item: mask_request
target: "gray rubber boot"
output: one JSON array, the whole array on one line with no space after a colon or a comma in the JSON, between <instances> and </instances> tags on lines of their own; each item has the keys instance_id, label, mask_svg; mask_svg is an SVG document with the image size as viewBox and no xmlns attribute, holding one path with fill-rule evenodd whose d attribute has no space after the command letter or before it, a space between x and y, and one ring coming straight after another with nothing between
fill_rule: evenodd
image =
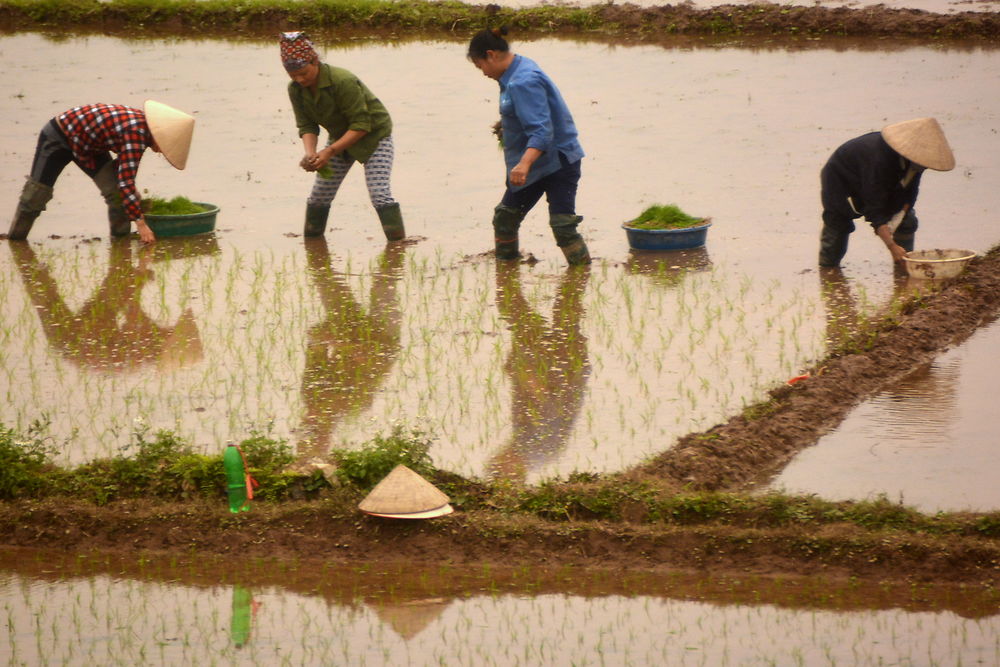
<instances>
[{"instance_id":1,"label":"gray rubber boot","mask_svg":"<svg viewBox=\"0 0 1000 667\"><path fill-rule=\"evenodd\" d=\"M398 241L405 238L405 231L399 203L394 203L389 205L376 209L383 230L387 241Z\"/></svg>"},{"instance_id":2,"label":"gray rubber boot","mask_svg":"<svg viewBox=\"0 0 1000 667\"><path fill-rule=\"evenodd\" d=\"M322 236L325 232L326 227L330 210L330 206L319 206L307 203L303 235L309 237Z\"/></svg>"},{"instance_id":3,"label":"gray rubber boot","mask_svg":"<svg viewBox=\"0 0 1000 667\"><path fill-rule=\"evenodd\" d=\"M117 161L112 161L105 164L95 175L93 179L107 205L108 217L110 234L114 237L127 236L131 230L131 222L124 208L117 180Z\"/></svg>"},{"instance_id":4,"label":"gray rubber boot","mask_svg":"<svg viewBox=\"0 0 1000 667\"><path fill-rule=\"evenodd\" d=\"M550 216L550 225L557 244L562 250L567 261L571 265L579 265L590 264L591 260L588 249L582 237L577 231L577 226L584 219L580 216L569 214L556 214Z\"/></svg>"},{"instance_id":5,"label":"gray rubber boot","mask_svg":"<svg viewBox=\"0 0 1000 667\"><path fill-rule=\"evenodd\" d=\"M518 231L521 223L525 217L524 213L515 208L498 205L494 210L493 224L495 239L495 250L496 258L502 260L511 260L520 258Z\"/></svg>"},{"instance_id":6,"label":"gray rubber boot","mask_svg":"<svg viewBox=\"0 0 1000 667\"><path fill-rule=\"evenodd\" d=\"M28 178L23 188L14 217L11 223L8 234L8 240L25 240L35 221L51 199L53 195L53 188Z\"/></svg>"},{"instance_id":7,"label":"gray rubber boot","mask_svg":"<svg viewBox=\"0 0 1000 667\"><path fill-rule=\"evenodd\" d=\"M849 234L839 231L828 226L824 225L821 233L819 257L818 261L821 267L838 267L847 250L848 244Z\"/></svg>"}]
</instances>

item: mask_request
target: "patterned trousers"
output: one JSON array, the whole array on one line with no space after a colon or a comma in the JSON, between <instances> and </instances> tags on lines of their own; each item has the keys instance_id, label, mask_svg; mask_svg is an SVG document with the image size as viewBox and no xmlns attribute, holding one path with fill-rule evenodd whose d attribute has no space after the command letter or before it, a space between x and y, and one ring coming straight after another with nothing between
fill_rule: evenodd
<instances>
[{"instance_id":1,"label":"patterned trousers","mask_svg":"<svg viewBox=\"0 0 1000 667\"><path fill-rule=\"evenodd\" d=\"M391 135L381 139L373 153L364 164L365 180L371 202L374 208L378 209L395 203L391 193L391 175L394 158L394 145ZM332 171L331 177L327 178L317 175L310 195L307 201L311 206L328 207L334 199L346 175L355 161L344 153L330 159L327 165Z\"/></svg>"}]
</instances>

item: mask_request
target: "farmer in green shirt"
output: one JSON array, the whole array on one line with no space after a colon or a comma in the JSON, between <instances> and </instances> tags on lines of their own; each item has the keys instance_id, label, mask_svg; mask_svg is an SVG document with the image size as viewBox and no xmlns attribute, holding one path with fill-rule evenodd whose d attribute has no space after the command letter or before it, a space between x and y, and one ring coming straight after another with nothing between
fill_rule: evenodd
<instances>
[{"instance_id":1,"label":"farmer in green shirt","mask_svg":"<svg viewBox=\"0 0 1000 667\"><path fill-rule=\"evenodd\" d=\"M394 154L391 119L385 107L355 75L344 69L321 63L312 43L304 32L287 32L281 34L280 49L282 63L292 80L287 88L305 153L300 163L302 169L317 173L312 191L307 200L304 236L320 236L325 232L330 206L354 161L363 163L368 192L388 241L397 241L406 237L399 204L392 197L390 183ZM327 146L317 150L320 126L329 133Z\"/></svg>"}]
</instances>

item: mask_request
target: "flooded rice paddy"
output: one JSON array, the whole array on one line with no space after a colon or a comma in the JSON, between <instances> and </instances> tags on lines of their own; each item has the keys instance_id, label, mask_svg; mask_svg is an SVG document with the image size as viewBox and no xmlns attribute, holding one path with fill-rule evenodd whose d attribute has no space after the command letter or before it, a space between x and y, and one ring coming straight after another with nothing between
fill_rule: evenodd
<instances>
[{"instance_id":1,"label":"flooded rice paddy","mask_svg":"<svg viewBox=\"0 0 1000 667\"><path fill-rule=\"evenodd\" d=\"M501 159L489 129L496 116L496 86L464 59L464 43L322 44L327 60L357 72L383 100L395 119L394 191L415 244L386 247L358 172L350 175L335 203L325 241L305 242L299 235L309 178L296 168L300 151L274 44L181 40L132 41L109 37L49 39L36 34L0 36L0 57L10 93L0 100L6 122L0 130L3 205L12 212L40 128L51 116L77 103L161 100L193 113L199 119L187 171L177 172L154 153L143 159L139 187L162 197L183 194L222 206L216 234L195 241L163 240L151 249L108 241L100 197L82 173L68 168L27 243L0 247L0 399L0 422L22 429L44 422L68 463L118 453L136 429L172 429L208 452L260 429L289 440L305 460L335 446L353 447L398 423L427 430L437 438L431 454L437 466L473 476L512 475L531 481L575 471L619 470L667 447L678 437L717 423L819 359L842 326L828 317L822 280L815 268L819 220L818 171L830 152L844 140L897 120L930 114L941 120L959 160L955 172L927 174L923 182L917 247L962 247L982 252L996 243L998 112L994 103L1000 56L994 49L932 46L881 50L805 44L772 49L627 47L549 39L512 46L538 61L557 81L575 114L586 152L578 208L595 263L588 271L566 271L540 206L525 220L521 247L539 261L497 270L491 257L490 216L504 185ZM653 257L629 251L620 223L654 202L674 203L714 221L705 249ZM859 228L845 263L843 281L861 315L879 312L899 290L882 244ZM982 448L971 430L948 443L956 462ZM848 94L863 79L879 96Z\"/></svg>"},{"instance_id":2,"label":"flooded rice paddy","mask_svg":"<svg viewBox=\"0 0 1000 667\"><path fill-rule=\"evenodd\" d=\"M465 571L446 568L398 571L325 568L315 573L285 571L279 584L260 576L269 564L232 564L206 581L211 565L148 559L126 564L84 554L68 557L0 553L0 606L7 620L7 633L0 651L13 664L398 664L569 665L616 664L725 665L929 665L996 664L1000 659L1000 617L988 614L996 603L977 590L947 590L917 585L897 599L887 587L872 591L861 585L826 586L822 580L715 579L682 574L650 582L607 571Z\"/></svg>"},{"instance_id":3,"label":"flooded rice paddy","mask_svg":"<svg viewBox=\"0 0 1000 667\"><path fill-rule=\"evenodd\" d=\"M997 438L994 389L1000 366L995 354L1000 340L1000 325L996 322L978 331L966 341L858 407L839 427L794 459L771 485L792 492L811 492L830 499L862 498L881 494L927 512L972 510L985 512L1000 507L1000 492L995 482Z\"/></svg>"}]
</instances>

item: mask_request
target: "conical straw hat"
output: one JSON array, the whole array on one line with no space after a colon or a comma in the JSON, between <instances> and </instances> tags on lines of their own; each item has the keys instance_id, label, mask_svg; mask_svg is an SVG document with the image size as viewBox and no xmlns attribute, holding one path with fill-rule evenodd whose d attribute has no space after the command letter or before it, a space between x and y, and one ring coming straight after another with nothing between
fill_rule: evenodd
<instances>
[{"instance_id":1,"label":"conical straw hat","mask_svg":"<svg viewBox=\"0 0 1000 667\"><path fill-rule=\"evenodd\" d=\"M938 122L933 118L919 118L888 125L881 130L881 134L890 147L907 159L921 166L940 171L949 171L955 167L955 159L953 153Z\"/></svg>"},{"instance_id":2,"label":"conical straw hat","mask_svg":"<svg viewBox=\"0 0 1000 667\"><path fill-rule=\"evenodd\" d=\"M453 511L448 496L435 487L421 476L404 465L400 464L395 467L383 480L379 482L359 505L359 510L372 515L393 518L431 518L448 514Z\"/></svg>"},{"instance_id":3,"label":"conical straw hat","mask_svg":"<svg viewBox=\"0 0 1000 667\"><path fill-rule=\"evenodd\" d=\"M191 143L195 121L193 117L168 105L152 100L147 100L144 104L144 110L146 117L147 123L161 152L171 165L180 170L185 169Z\"/></svg>"}]
</instances>

